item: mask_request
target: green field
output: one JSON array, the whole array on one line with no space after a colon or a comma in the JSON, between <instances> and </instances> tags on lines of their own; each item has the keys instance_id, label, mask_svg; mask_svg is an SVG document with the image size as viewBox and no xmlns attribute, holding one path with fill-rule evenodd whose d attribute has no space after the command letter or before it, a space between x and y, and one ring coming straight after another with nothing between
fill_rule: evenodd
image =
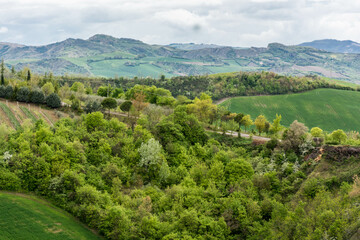
<instances>
[{"instance_id":1,"label":"green field","mask_svg":"<svg viewBox=\"0 0 360 240\"><path fill-rule=\"evenodd\" d=\"M311 91L295 94L268 96L262 96L240 97L232 98L220 104L226 107L232 112L240 112L249 114L254 118L261 114L265 115L270 122L274 119L276 114L282 114L282 125L289 126L295 120L302 122L310 128L317 126L325 130L330 131L337 129L360 131L360 92L329 89L319 89Z\"/></svg>"},{"instance_id":2,"label":"green field","mask_svg":"<svg viewBox=\"0 0 360 240\"><path fill-rule=\"evenodd\" d=\"M12 194L0 192L0 239L10 240L11 239L18 240L22 239L26 240L31 239L47 239L52 240L81 239L88 240L101 238L96 235L69 215L61 210L37 198L24 195Z\"/></svg>"}]
</instances>

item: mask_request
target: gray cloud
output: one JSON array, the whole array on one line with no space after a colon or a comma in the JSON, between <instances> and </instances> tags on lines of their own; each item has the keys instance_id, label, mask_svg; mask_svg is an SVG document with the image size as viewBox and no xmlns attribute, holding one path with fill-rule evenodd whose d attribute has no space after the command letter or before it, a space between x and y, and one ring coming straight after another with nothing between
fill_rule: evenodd
<instances>
[{"instance_id":1,"label":"gray cloud","mask_svg":"<svg viewBox=\"0 0 360 240\"><path fill-rule=\"evenodd\" d=\"M287 44L296 44L306 41L325 38L348 39L360 42L360 2L349 0L155 0L68 0L56 1L34 0L0 0L0 41L14 42L35 45L39 45L62 40L70 37L77 38L87 38L97 33L102 33L112 35L116 37L128 37L142 40L149 43L167 44L173 42L187 42L210 43L238 46L265 46L271 42L279 42Z\"/></svg>"}]
</instances>

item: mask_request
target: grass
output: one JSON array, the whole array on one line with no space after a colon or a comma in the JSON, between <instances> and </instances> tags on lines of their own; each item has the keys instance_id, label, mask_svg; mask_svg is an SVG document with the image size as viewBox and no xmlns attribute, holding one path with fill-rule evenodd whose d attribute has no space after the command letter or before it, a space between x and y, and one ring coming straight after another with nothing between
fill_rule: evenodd
<instances>
[{"instance_id":1,"label":"grass","mask_svg":"<svg viewBox=\"0 0 360 240\"><path fill-rule=\"evenodd\" d=\"M11 110L6 104L2 103L0 103L0 106L6 114L13 126L16 130L21 128L21 126L19 122Z\"/></svg>"},{"instance_id":2,"label":"grass","mask_svg":"<svg viewBox=\"0 0 360 240\"><path fill-rule=\"evenodd\" d=\"M34 197L24 195L0 192L0 239L4 239L9 240L14 239L51 239L55 240L88 239L102 239L96 235L68 214L44 201Z\"/></svg>"},{"instance_id":3,"label":"grass","mask_svg":"<svg viewBox=\"0 0 360 240\"><path fill-rule=\"evenodd\" d=\"M254 118L261 114L265 115L268 120L272 121L277 113L282 115L282 125L289 126L295 120L305 123L305 125L311 128L316 126L328 131L332 131L338 129L342 129L347 131L352 130L360 131L360 125L358 124L360 117L360 92L330 89L319 89L302 93L294 94L267 96L238 97L229 99L221 104L226 107L232 112L249 114Z\"/></svg>"},{"instance_id":4,"label":"grass","mask_svg":"<svg viewBox=\"0 0 360 240\"><path fill-rule=\"evenodd\" d=\"M23 106L19 106L21 110L25 113L26 117L32 120L32 122L36 122L37 120L37 119L29 109Z\"/></svg>"}]
</instances>

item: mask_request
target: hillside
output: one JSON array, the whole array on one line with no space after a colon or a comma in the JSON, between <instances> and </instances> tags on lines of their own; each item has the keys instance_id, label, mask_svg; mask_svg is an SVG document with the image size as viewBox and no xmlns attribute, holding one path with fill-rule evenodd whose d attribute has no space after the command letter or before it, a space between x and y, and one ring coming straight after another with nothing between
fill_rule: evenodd
<instances>
[{"instance_id":1,"label":"hillside","mask_svg":"<svg viewBox=\"0 0 360 240\"><path fill-rule=\"evenodd\" d=\"M360 117L360 106L354 103L360 102L360 92L346 91L330 89L318 89L311 91L302 93L271 96L262 96L240 97L232 98L221 104L233 112L240 112L250 114L253 118L263 113L269 121L274 119L276 114L282 114L282 125L289 126L295 120L302 122L307 126L311 128L316 126L328 131L339 129L360 131L360 126L357 124Z\"/></svg>"},{"instance_id":2,"label":"hillside","mask_svg":"<svg viewBox=\"0 0 360 240\"><path fill-rule=\"evenodd\" d=\"M52 125L58 120L60 116L64 116L66 115L63 113L56 114L56 110L50 110L45 108L41 108L40 106L32 104L28 104L8 101L4 99L0 99L0 124L4 124L9 127L13 129L17 129L28 120L34 122L39 119L43 119L47 124Z\"/></svg>"},{"instance_id":3,"label":"hillside","mask_svg":"<svg viewBox=\"0 0 360 240\"><path fill-rule=\"evenodd\" d=\"M3 239L13 240L18 239L43 239L76 240L81 239L86 240L101 239L84 226L78 222L68 214L52 205L35 197L19 194L0 192L0 238Z\"/></svg>"},{"instance_id":4,"label":"hillside","mask_svg":"<svg viewBox=\"0 0 360 240\"><path fill-rule=\"evenodd\" d=\"M148 76L157 78L161 75L172 76L196 75L240 71L269 71L286 74L297 75L316 74L332 78L342 79L355 82L360 80L360 55L356 54L351 55L339 53L332 53L310 47L296 46L287 46L277 43L273 43L264 48L239 48L200 44L175 44L167 46L147 44L137 40L125 38L116 38L105 35L96 35L86 40L80 39L68 39L64 41L42 46L28 46L6 43L0 43L0 57L4 58L8 67L14 66L18 69L28 66L40 73L51 71L57 75L66 74L80 74L110 77L118 76L139 77L144 77Z\"/></svg>"},{"instance_id":5,"label":"hillside","mask_svg":"<svg viewBox=\"0 0 360 240\"><path fill-rule=\"evenodd\" d=\"M348 40L342 41L337 40L333 39L326 39L322 40L316 40L311 42L307 42L300 44L299 45L299 46L303 46L312 47L320 50L324 50L329 52L340 53L360 53L360 44L356 42Z\"/></svg>"}]
</instances>

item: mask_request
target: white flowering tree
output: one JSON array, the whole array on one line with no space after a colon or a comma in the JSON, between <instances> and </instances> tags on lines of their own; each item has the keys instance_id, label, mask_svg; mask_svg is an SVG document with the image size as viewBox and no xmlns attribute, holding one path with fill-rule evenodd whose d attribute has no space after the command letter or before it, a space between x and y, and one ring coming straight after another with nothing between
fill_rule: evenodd
<instances>
[{"instance_id":1,"label":"white flowering tree","mask_svg":"<svg viewBox=\"0 0 360 240\"><path fill-rule=\"evenodd\" d=\"M156 140L152 137L148 142L144 143L143 142L138 150L140 154L141 157L139 165L140 167L144 167L147 172L151 169L155 170L159 169L164 159L164 157L162 153L162 147L160 143Z\"/></svg>"}]
</instances>

